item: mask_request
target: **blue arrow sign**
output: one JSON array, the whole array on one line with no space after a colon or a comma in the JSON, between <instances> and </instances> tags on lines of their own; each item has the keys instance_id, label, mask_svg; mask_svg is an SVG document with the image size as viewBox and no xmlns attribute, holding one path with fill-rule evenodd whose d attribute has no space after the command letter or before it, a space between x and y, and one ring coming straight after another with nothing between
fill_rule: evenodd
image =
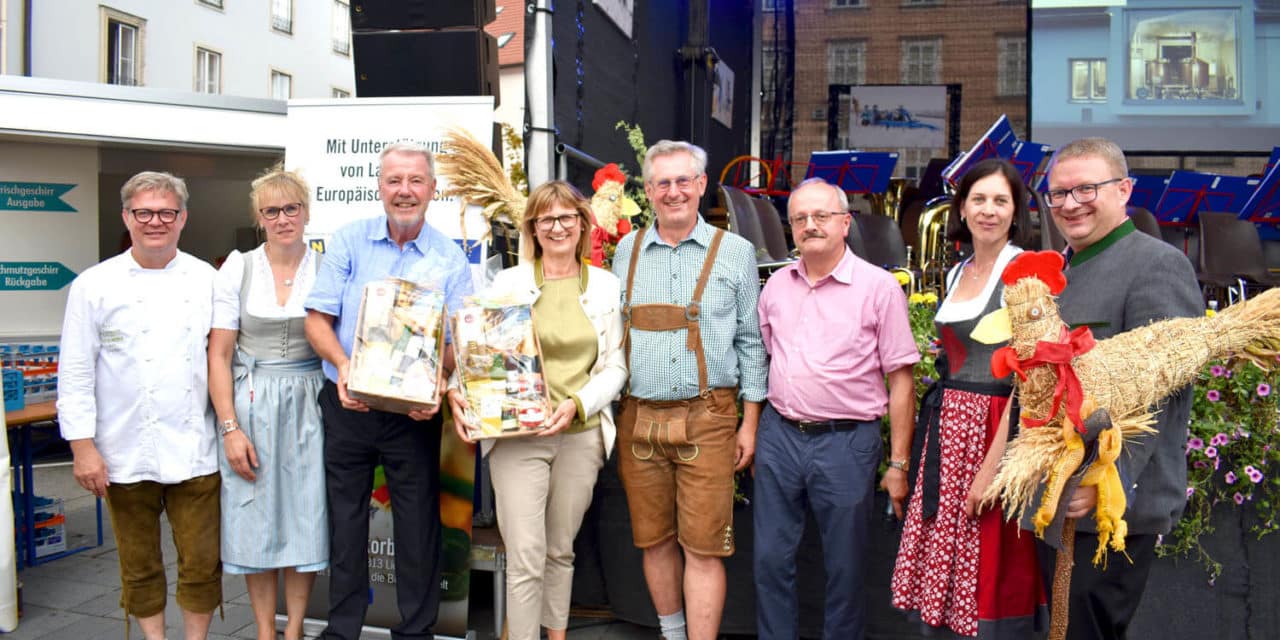
<instances>
[{"instance_id":1,"label":"blue arrow sign","mask_svg":"<svg viewBox=\"0 0 1280 640\"><path fill-rule=\"evenodd\" d=\"M59 212L76 212L74 208L60 198L78 185L72 184L15 182L0 182L0 211L36 211Z\"/></svg>"},{"instance_id":2,"label":"blue arrow sign","mask_svg":"<svg viewBox=\"0 0 1280 640\"><path fill-rule=\"evenodd\" d=\"M48 290L60 290L73 280L77 274L61 263L55 262L0 262L0 290L19 291Z\"/></svg>"}]
</instances>

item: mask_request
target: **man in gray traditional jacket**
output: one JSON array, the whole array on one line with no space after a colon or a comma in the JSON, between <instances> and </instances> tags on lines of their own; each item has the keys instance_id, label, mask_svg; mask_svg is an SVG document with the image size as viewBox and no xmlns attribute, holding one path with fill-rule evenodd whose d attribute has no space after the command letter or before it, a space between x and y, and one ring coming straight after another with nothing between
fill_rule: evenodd
<instances>
[{"instance_id":1,"label":"man in gray traditional jacket","mask_svg":"<svg viewBox=\"0 0 1280 640\"><path fill-rule=\"evenodd\" d=\"M1071 326L1088 325L1098 340L1163 319L1203 315L1204 306L1192 265L1183 253L1171 245L1136 230L1125 209L1133 187L1122 150L1115 143L1101 138L1084 138L1060 147L1051 161L1046 201L1054 222L1068 242L1066 275L1068 284L1058 300L1063 319ZM1097 544L1091 513L1097 501L1096 487L1078 487L1071 497L1065 517L1078 519L1069 611L1068 639L1123 638L1143 593L1159 535L1168 533L1185 507L1186 471L1184 453L1192 396L1190 386L1166 398L1157 409L1156 433L1127 444L1117 464L1128 502L1127 556L1110 551L1098 567L1091 561ZM1047 575L1052 575L1053 556L1046 547L1041 559Z\"/></svg>"}]
</instances>

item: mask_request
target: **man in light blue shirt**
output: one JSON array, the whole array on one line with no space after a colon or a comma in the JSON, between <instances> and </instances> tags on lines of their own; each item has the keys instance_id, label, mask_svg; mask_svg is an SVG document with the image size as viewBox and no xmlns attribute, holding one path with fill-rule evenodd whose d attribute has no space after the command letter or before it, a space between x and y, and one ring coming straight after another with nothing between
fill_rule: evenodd
<instances>
[{"instance_id":1,"label":"man in light blue shirt","mask_svg":"<svg viewBox=\"0 0 1280 640\"><path fill-rule=\"evenodd\" d=\"M438 491L441 421L436 408L412 411L406 416L372 409L347 393L349 359L364 285L393 275L443 290L448 308L459 308L463 297L473 293L469 267L460 247L425 222L425 214L435 191L434 162L430 151L416 144L396 143L382 151L378 187L386 216L355 221L339 229L329 240L317 280L307 300L306 335L321 359L328 379L319 399L325 427L324 455L329 506L330 558L329 621L321 638L347 640L358 639L368 604L368 509L375 465L383 464L394 509L397 601L402 620L391 632L393 638L431 638L441 594L439 561L441 531ZM444 353L445 376L453 366L451 348Z\"/></svg>"},{"instance_id":2,"label":"man in light blue shirt","mask_svg":"<svg viewBox=\"0 0 1280 640\"><path fill-rule=\"evenodd\" d=\"M612 268L624 284L623 300L631 386L618 420L619 470L628 496L634 544L644 550L644 573L666 640L685 640L687 604L687 638L710 640L717 636L726 590L723 558L733 553L732 511L734 472L751 464L760 409L767 392L765 354L756 311L759 289L754 247L742 237L712 228L700 215L697 207L707 185L705 150L689 143L661 140L647 151L644 165L645 189L656 214L655 226L627 235L617 245ZM744 404L739 428L737 399Z\"/></svg>"}]
</instances>

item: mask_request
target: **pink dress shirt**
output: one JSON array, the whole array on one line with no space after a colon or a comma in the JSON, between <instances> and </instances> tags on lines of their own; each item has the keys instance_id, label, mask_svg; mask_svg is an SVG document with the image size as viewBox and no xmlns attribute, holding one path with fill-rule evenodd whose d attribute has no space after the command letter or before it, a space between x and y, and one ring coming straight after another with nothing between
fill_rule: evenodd
<instances>
[{"instance_id":1,"label":"pink dress shirt","mask_svg":"<svg viewBox=\"0 0 1280 640\"><path fill-rule=\"evenodd\" d=\"M834 271L811 286L805 274L803 260L772 274L761 293L758 309L763 340L771 359L768 380L768 400L782 416L795 420L877 420L887 412L888 394L884 379L888 373L919 361L920 357L910 329L905 293L891 274L859 258L847 249Z\"/></svg>"}]
</instances>

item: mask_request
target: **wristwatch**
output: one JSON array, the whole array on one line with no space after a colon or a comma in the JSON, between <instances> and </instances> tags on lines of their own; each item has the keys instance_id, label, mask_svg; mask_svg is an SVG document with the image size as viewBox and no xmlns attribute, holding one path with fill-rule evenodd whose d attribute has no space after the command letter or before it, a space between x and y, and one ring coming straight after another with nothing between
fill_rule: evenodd
<instances>
[{"instance_id":1,"label":"wristwatch","mask_svg":"<svg viewBox=\"0 0 1280 640\"><path fill-rule=\"evenodd\" d=\"M890 459L888 463L889 468L901 470L905 473L909 470L909 459L897 460Z\"/></svg>"},{"instance_id":2,"label":"wristwatch","mask_svg":"<svg viewBox=\"0 0 1280 640\"><path fill-rule=\"evenodd\" d=\"M224 436L232 432L241 429L236 419L233 418L222 421L221 435Z\"/></svg>"}]
</instances>

